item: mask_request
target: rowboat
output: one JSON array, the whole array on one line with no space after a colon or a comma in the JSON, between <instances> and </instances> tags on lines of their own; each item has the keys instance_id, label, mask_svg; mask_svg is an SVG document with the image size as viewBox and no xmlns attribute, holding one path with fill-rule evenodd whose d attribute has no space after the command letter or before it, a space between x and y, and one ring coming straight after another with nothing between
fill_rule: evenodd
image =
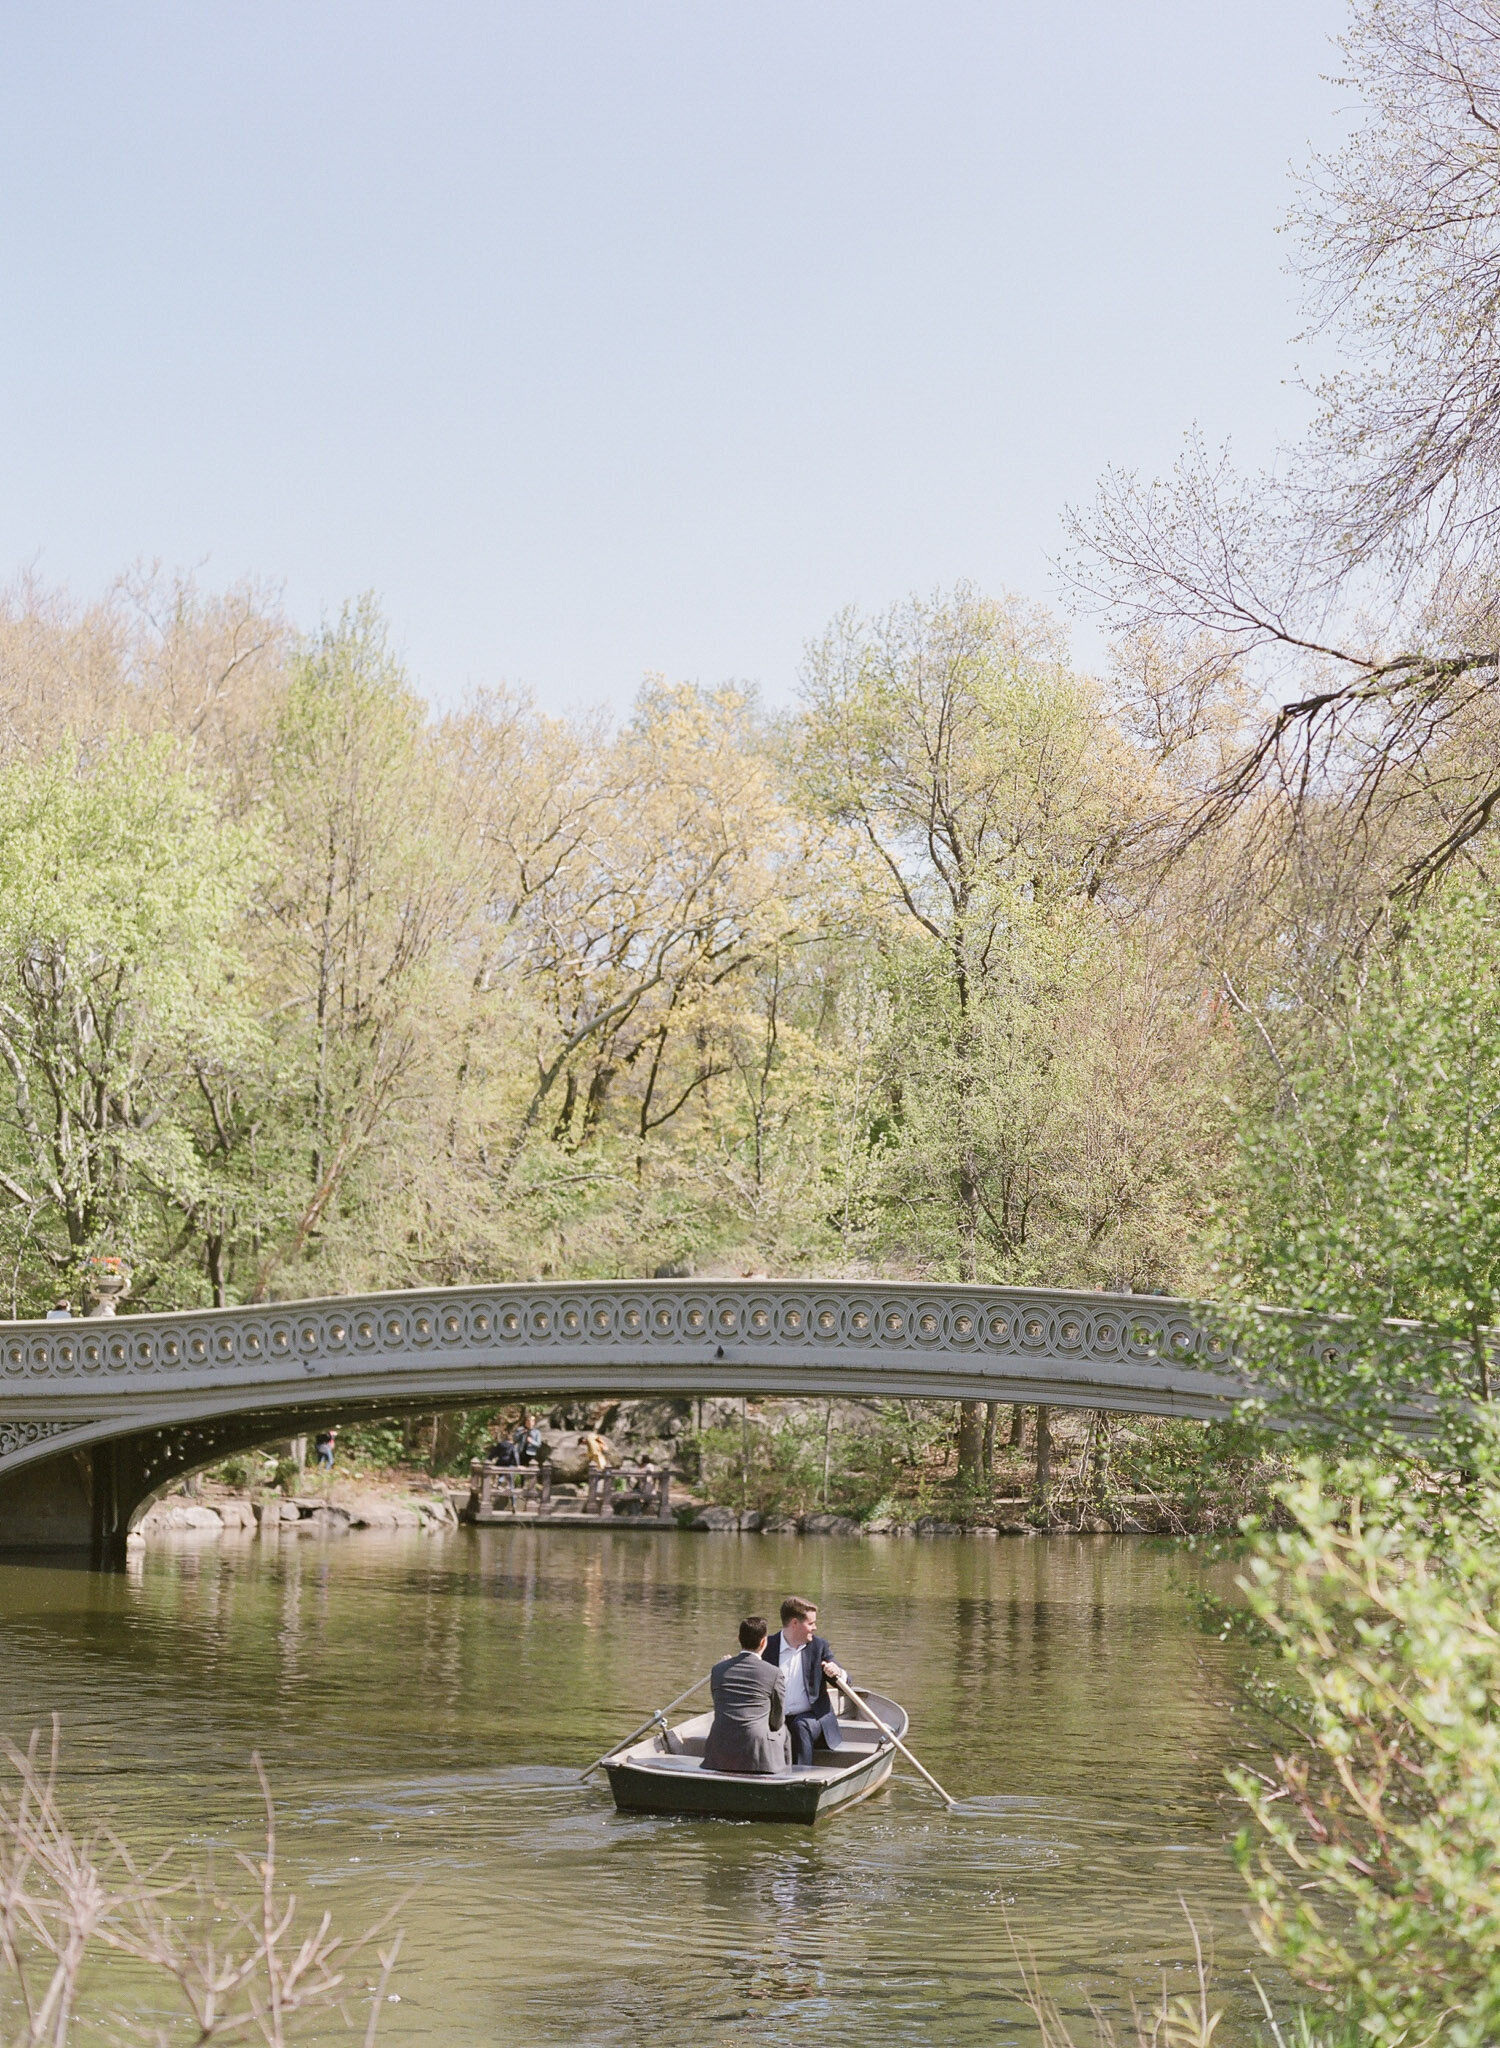
<instances>
[{"instance_id":1,"label":"rowboat","mask_svg":"<svg viewBox=\"0 0 1500 2048\"><path fill-rule=\"evenodd\" d=\"M702 1757L714 1715L705 1711L625 1746L602 1760L618 1810L769 1821L813 1822L868 1797L886 1783L895 1760L896 1748L874 1725L849 1709L839 1715L842 1746L819 1754L814 1765L761 1775L725 1773L704 1768ZM898 1703L874 1692L862 1695L887 1728L904 1738L910 1718Z\"/></svg>"}]
</instances>

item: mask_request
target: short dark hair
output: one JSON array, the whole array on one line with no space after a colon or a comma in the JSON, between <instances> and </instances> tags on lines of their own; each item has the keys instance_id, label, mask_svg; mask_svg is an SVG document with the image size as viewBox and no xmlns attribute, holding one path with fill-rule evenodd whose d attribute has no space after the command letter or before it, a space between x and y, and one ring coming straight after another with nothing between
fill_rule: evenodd
<instances>
[{"instance_id":1,"label":"short dark hair","mask_svg":"<svg viewBox=\"0 0 1500 2048\"><path fill-rule=\"evenodd\" d=\"M749 1616L739 1624L738 1635L741 1647L747 1650L758 1649L768 1636L768 1625L764 1618L757 1616Z\"/></svg>"},{"instance_id":2,"label":"short dark hair","mask_svg":"<svg viewBox=\"0 0 1500 2048\"><path fill-rule=\"evenodd\" d=\"M780 1609L780 1617L783 1624L795 1619L809 1619L817 1613L817 1603L797 1596L790 1596L782 1601Z\"/></svg>"}]
</instances>

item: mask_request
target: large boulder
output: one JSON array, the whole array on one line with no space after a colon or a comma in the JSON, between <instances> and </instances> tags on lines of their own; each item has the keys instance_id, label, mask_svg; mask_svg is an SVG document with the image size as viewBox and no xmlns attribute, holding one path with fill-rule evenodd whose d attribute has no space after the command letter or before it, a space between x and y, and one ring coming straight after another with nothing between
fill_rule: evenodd
<instances>
[{"instance_id":1,"label":"large boulder","mask_svg":"<svg viewBox=\"0 0 1500 2048\"><path fill-rule=\"evenodd\" d=\"M694 1404L687 1400L671 1398L637 1398L607 1405L595 1425L604 1435L629 1445L633 1457L641 1449L672 1441L694 1429Z\"/></svg>"},{"instance_id":2,"label":"large boulder","mask_svg":"<svg viewBox=\"0 0 1500 2048\"><path fill-rule=\"evenodd\" d=\"M398 1526L394 1503L380 1499L362 1499L351 1502L349 1509L352 1523L355 1528L393 1530Z\"/></svg>"},{"instance_id":3,"label":"large boulder","mask_svg":"<svg viewBox=\"0 0 1500 2048\"><path fill-rule=\"evenodd\" d=\"M353 1519L348 1511L328 1503L321 1503L302 1517L302 1525L312 1533L329 1536L342 1536L348 1533Z\"/></svg>"},{"instance_id":4,"label":"large boulder","mask_svg":"<svg viewBox=\"0 0 1500 2048\"><path fill-rule=\"evenodd\" d=\"M554 1479L572 1483L583 1481L589 1469L589 1458L583 1446L581 1433L576 1431L544 1432L542 1458L550 1465ZM624 1462L623 1453L606 1438L610 1466L617 1467Z\"/></svg>"},{"instance_id":5,"label":"large boulder","mask_svg":"<svg viewBox=\"0 0 1500 2048\"><path fill-rule=\"evenodd\" d=\"M859 1523L849 1517L832 1513L819 1513L803 1517L801 1525L803 1535L857 1537L862 1533Z\"/></svg>"},{"instance_id":6,"label":"large boulder","mask_svg":"<svg viewBox=\"0 0 1500 2048\"><path fill-rule=\"evenodd\" d=\"M152 1505L137 1525L139 1532L146 1536L164 1532L192 1531L205 1534L221 1534L224 1526L219 1514L209 1507L177 1501L168 1502L162 1501Z\"/></svg>"},{"instance_id":7,"label":"large boulder","mask_svg":"<svg viewBox=\"0 0 1500 2048\"><path fill-rule=\"evenodd\" d=\"M699 1511L688 1525L692 1531L714 1533L738 1533L741 1524L739 1511L721 1506L708 1506Z\"/></svg>"},{"instance_id":8,"label":"large boulder","mask_svg":"<svg viewBox=\"0 0 1500 2048\"><path fill-rule=\"evenodd\" d=\"M216 1502L216 1510L225 1529L253 1529L256 1525L256 1517L253 1504L245 1499L231 1498Z\"/></svg>"}]
</instances>

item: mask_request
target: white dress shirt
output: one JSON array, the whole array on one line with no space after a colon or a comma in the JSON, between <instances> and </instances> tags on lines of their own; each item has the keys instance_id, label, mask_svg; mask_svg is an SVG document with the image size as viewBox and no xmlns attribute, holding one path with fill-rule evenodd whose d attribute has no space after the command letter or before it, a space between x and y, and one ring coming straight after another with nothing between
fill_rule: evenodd
<instances>
[{"instance_id":1,"label":"white dress shirt","mask_svg":"<svg viewBox=\"0 0 1500 2048\"><path fill-rule=\"evenodd\" d=\"M778 1635L778 1664L785 1676L785 1694L784 1711L788 1715L811 1712L816 1694L809 1692L806 1677L805 1645L794 1648L788 1644L784 1631Z\"/></svg>"}]
</instances>

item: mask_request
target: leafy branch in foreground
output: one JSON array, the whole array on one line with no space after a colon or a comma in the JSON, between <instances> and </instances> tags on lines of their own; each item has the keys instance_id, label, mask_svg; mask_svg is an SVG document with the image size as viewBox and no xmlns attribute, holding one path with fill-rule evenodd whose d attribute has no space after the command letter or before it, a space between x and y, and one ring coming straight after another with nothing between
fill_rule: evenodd
<instances>
[{"instance_id":1,"label":"leafy branch in foreground","mask_svg":"<svg viewBox=\"0 0 1500 2048\"><path fill-rule=\"evenodd\" d=\"M1414 1492L1407 1477L1370 1461L1329 1468L1310 1460L1282 1497L1292 1528L1255 1537L1244 1587L1253 1625L1280 1653L1265 1675L1285 1744L1264 1770L1229 1774L1252 1819L1237 1848L1254 1899L1257 1938L1322 2008L1370 2042L1475 2048L1500 2034L1500 1761L1500 1437L1488 1426L1472 1450L1474 1470L1468 1499L1446 1505Z\"/></svg>"},{"instance_id":2,"label":"leafy branch in foreground","mask_svg":"<svg viewBox=\"0 0 1500 2048\"><path fill-rule=\"evenodd\" d=\"M269 1784L258 1757L253 1760L266 1812L263 1847L235 1857L239 1883L202 1871L175 1876L166 1857L143 1867L127 1846L104 1827L80 1834L68 1821L58 1795L59 1733L55 1720L49 1749L34 1731L25 1752L6 1742L1 1749L12 1776L0 1789L0 2042L7 2048L65 2048L69 2041L251 2043L283 2048L313 2022L325 2031L331 2017L372 2048L400 1943L386 1917L352 1940L336 1933L330 1913L308 1914L279 1876L276 1817ZM162 1985L176 1994L177 2010L159 2021ZM352 2008L368 2007L362 2030Z\"/></svg>"}]
</instances>

